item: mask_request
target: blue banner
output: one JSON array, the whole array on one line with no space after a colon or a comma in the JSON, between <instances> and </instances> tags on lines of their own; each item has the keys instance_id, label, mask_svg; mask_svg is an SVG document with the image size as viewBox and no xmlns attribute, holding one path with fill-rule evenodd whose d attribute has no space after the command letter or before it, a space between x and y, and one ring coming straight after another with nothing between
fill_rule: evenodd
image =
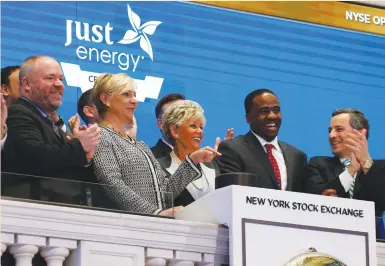
<instances>
[{"instance_id":1,"label":"blue banner","mask_svg":"<svg viewBox=\"0 0 385 266\"><path fill-rule=\"evenodd\" d=\"M369 144L372 158L385 158L385 37L242 12L191 3L173 2L2 2L1 60L2 66L19 65L29 56L40 54L52 56L61 63L65 77L65 91L63 104L58 112L67 120L76 113L76 102L81 93L91 87L96 75L106 72L115 73L123 72L137 80L139 104L136 113L138 124L138 138L152 146L160 136L155 117L155 106L159 98L170 93L179 92L203 106L207 120L203 145L213 145L217 136L224 137L227 128L234 127L236 135L248 132L243 103L245 96L254 89L267 88L276 92L281 103L283 121L279 138L305 151L309 156L330 154L328 139L328 128L332 111L339 108L348 107L360 109L368 118L371 126Z\"/></svg>"}]
</instances>

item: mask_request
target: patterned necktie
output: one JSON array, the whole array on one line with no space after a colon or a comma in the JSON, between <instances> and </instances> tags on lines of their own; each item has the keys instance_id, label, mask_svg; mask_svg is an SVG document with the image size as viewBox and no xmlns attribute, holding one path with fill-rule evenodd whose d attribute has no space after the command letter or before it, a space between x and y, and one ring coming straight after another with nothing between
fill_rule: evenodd
<instances>
[{"instance_id":1,"label":"patterned necktie","mask_svg":"<svg viewBox=\"0 0 385 266\"><path fill-rule=\"evenodd\" d=\"M55 133L55 134L61 138L61 136L60 132L58 128L55 124L55 123L51 117L47 116L46 117L50 122Z\"/></svg>"},{"instance_id":2,"label":"patterned necktie","mask_svg":"<svg viewBox=\"0 0 385 266\"><path fill-rule=\"evenodd\" d=\"M353 181L349 188L348 192L350 196L350 198L353 198L354 187L355 183L355 178L353 175ZM351 159L344 159L346 160L342 160L344 161L342 162L345 167L346 170L351 164Z\"/></svg>"},{"instance_id":3,"label":"patterned necktie","mask_svg":"<svg viewBox=\"0 0 385 266\"><path fill-rule=\"evenodd\" d=\"M277 181L279 187L281 190L281 177L280 172L277 161L276 160L272 153L273 144L267 144L265 145L267 152L268 158L273 168Z\"/></svg>"}]
</instances>

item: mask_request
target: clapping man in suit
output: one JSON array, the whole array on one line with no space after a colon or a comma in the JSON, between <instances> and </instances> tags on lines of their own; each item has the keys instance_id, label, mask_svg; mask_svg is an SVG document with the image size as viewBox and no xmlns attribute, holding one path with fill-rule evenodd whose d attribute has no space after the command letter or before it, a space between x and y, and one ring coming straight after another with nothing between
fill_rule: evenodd
<instances>
[{"instance_id":1,"label":"clapping man in suit","mask_svg":"<svg viewBox=\"0 0 385 266\"><path fill-rule=\"evenodd\" d=\"M375 202L376 212L379 216L385 209L385 162L382 160L373 160L370 155L368 148L369 126L368 120L363 113L357 110L349 108L345 108L333 111L329 129L329 141L334 157L320 156L314 157L309 160L307 178L305 181L305 186L306 192L327 195L371 201Z\"/></svg>"},{"instance_id":2,"label":"clapping man in suit","mask_svg":"<svg viewBox=\"0 0 385 266\"><path fill-rule=\"evenodd\" d=\"M307 163L307 157L305 153L288 144L278 140L277 136L281 125L282 118L280 104L275 94L271 91L267 89L260 89L254 91L247 95L244 102L247 122L250 126L250 130L246 135L242 135L220 143L218 151L223 154L218 159L221 173L245 172L253 174L257 176L260 187L283 190L296 191L302 191L302 185Z\"/></svg>"},{"instance_id":3,"label":"clapping man in suit","mask_svg":"<svg viewBox=\"0 0 385 266\"><path fill-rule=\"evenodd\" d=\"M2 170L12 172L60 178L76 178L76 169L88 165L91 160L100 136L100 131L97 125L93 125L81 131L77 129L73 132L73 138L68 141L63 131L56 126L51 116L61 105L64 90L63 79L63 74L59 64L56 60L47 56L34 56L25 60L20 69L20 88L21 96L9 109L7 122L8 130L7 142L11 141L15 154L13 160L7 160L7 144L4 148L2 160L7 162L2 164Z\"/></svg>"}]
</instances>

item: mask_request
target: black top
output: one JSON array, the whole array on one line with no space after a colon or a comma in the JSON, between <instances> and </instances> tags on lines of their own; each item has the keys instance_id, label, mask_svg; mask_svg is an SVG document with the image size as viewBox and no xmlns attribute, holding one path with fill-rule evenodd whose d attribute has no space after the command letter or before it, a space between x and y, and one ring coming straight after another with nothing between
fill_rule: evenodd
<instances>
[{"instance_id":1,"label":"black top","mask_svg":"<svg viewBox=\"0 0 385 266\"><path fill-rule=\"evenodd\" d=\"M155 146L151 147L151 150L155 157L155 158L159 158L169 156L171 151L172 151L172 148L165 143L164 142L162 139L159 139Z\"/></svg>"},{"instance_id":2,"label":"black top","mask_svg":"<svg viewBox=\"0 0 385 266\"><path fill-rule=\"evenodd\" d=\"M87 163L86 154L79 140L75 139L67 141L65 134L62 130L59 130L61 136L56 135L50 121L42 115L40 111L32 104L26 100L19 98L17 102L10 107L7 121L8 133L7 140L2 151L2 170L9 172L29 174L50 177L55 177L71 179L78 179L75 173L80 167L84 167Z\"/></svg>"},{"instance_id":3,"label":"black top","mask_svg":"<svg viewBox=\"0 0 385 266\"><path fill-rule=\"evenodd\" d=\"M92 166L84 167L87 163L86 153L78 139L67 140L64 132L59 129L59 136L55 132L52 124L32 103L20 97L17 102L10 107L7 121L8 133L7 139L3 148L1 157L3 177L1 181L2 189L2 195L12 197L18 197L37 200L52 201L61 203L80 204L86 204L86 198L84 185L80 182L72 182L62 180L67 179L81 181L94 182ZM6 174L3 172L17 173L25 175ZM49 178L39 178L33 176L41 176ZM50 178L57 178L56 180L48 179Z\"/></svg>"}]
</instances>

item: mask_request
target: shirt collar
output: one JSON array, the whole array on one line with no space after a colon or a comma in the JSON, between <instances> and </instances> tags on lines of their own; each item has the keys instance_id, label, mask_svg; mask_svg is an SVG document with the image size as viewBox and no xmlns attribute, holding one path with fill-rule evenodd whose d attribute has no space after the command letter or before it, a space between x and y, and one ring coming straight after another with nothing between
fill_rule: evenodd
<instances>
[{"instance_id":1,"label":"shirt collar","mask_svg":"<svg viewBox=\"0 0 385 266\"><path fill-rule=\"evenodd\" d=\"M172 149L173 149L173 145L172 145L163 137L160 139L168 146Z\"/></svg>"},{"instance_id":2,"label":"shirt collar","mask_svg":"<svg viewBox=\"0 0 385 266\"><path fill-rule=\"evenodd\" d=\"M268 142L264 139L252 131L251 131L253 134L258 140L263 147L265 147L266 144L272 144L273 146L276 150L280 150L280 148L278 144L278 138L276 137L270 142Z\"/></svg>"},{"instance_id":3,"label":"shirt collar","mask_svg":"<svg viewBox=\"0 0 385 266\"><path fill-rule=\"evenodd\" d=\"M34 106L42 115L45 119L48 115L41 109L41 108L36 105L31 101L27 98L22 96L23 97L19 97L22 99L28 102Z\"/></svg>"},{"instance_id":4,"label":"shirt collar","mask_svg":"<svg viewBox=\"0 0 385 266\"><path fill-rule=\"evenodd\" d=\"M350 158L338 157L341 163L343 164L345 160L352 160Z\"/></svg>"}]
</instances>

